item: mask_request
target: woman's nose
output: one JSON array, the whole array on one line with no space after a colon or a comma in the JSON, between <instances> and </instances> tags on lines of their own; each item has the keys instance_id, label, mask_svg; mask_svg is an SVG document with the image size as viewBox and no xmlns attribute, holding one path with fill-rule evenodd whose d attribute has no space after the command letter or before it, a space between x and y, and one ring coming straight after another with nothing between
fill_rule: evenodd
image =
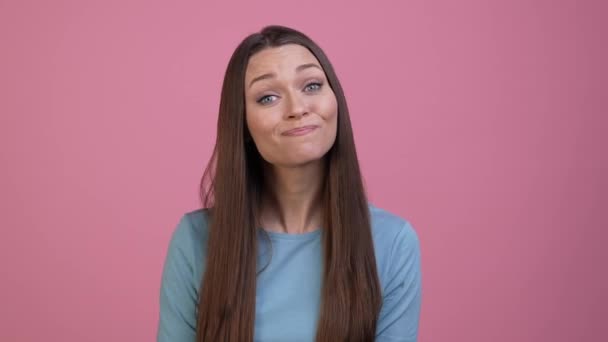
<instances>
[{"instance_id":1,"label":"woman's nose","mask_svg":"<svg viewBox=\"0 0 608 342\"><path fill-rule=\"evenodd\" d=\"M289 118L297 118L308 114L308 110L306 101L300 95L296 94L292 94L288 96L288 106L286 109L288 119Z\"/></svg>"}]
</instances>

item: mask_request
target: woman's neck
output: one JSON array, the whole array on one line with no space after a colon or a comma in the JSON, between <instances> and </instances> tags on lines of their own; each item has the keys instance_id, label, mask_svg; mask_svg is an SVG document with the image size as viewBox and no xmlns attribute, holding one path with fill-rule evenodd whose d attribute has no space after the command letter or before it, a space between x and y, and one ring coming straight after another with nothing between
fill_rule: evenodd
<instances>
[{"instance_id":1,"label":"woman's neck","mask_svg":"<svg viewBox=\"0 0 608 342\"><path fill-rule=\"evenodd\" d=\"M270 231L294 234L301 234L315 230L322 225L322 193L324 169L324 161L320 160L297 167L289 168L267 165L265 175L265 181L268 191L263 200L261 222L263 228Z\"/></svg>"}]
</instances>

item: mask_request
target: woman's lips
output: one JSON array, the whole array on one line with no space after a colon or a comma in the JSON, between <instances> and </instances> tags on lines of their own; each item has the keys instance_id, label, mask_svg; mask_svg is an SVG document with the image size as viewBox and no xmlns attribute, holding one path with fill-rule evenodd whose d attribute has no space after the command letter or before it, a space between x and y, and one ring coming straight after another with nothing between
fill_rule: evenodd
<instances>
[{"instance_id":1,"label":"woman's lips","mask_svg":"<svg viewBox=\"0 0 608 342\"><path fill-rule=\"evenodd\" d=\"M293 129L283 132L283 135L290 136L300 136L305 135L315 130L319 126L311 125L306 125L308 126L304 126Z\"/></svg>"}]
</instances>

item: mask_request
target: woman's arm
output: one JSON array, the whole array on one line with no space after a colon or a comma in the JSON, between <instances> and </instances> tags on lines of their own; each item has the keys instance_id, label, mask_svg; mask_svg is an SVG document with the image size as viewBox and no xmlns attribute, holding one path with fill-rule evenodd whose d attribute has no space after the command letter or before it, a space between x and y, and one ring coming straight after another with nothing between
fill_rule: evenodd
<instances>
[{"instance_id":1,"label":"woman's arm","mask_svg":"<svg viewBox=\"0 0 608 342\"><path fill-rule=\"evenodd\" d=\"M194 272L194 262L192 227L187 215L183 215L172 236L163 268L160 292L160 311L157 334L157 342L194 342L196 334L196 309L199 284L195 281Z\"/></svg>"},{"instance_id":2,"label":"woman's arm","mask_svg":"<svg viewBox=\"0 0 608 342\"><path fill-rule=\"evenodd\" d=\"M411 225L407 221L403 228L398 234L393 245L390 259L391 263L388 281L383 296L383 304L378 321L376 342L417 342L421 302L421 283L420 244L416 233Z\"/></svg>"}]
</instances>

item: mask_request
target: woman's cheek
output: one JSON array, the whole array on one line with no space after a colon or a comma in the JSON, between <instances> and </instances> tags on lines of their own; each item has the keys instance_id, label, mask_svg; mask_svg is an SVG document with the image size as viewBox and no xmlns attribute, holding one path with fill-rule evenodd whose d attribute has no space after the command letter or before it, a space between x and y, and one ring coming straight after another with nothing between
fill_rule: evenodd
<instances>
[{"instance_id":1,"label":"woman's cheek","mask_svg":"<svg viewBox=\"0 0 608 342\"><path fill-rule=\"evenodd\" d=\"M336 117L337 115L337 101L333 92L330 92L327 97L325 102L324 103L324 107L322 111L324 116L325 116L326 120L330 120Z\"/></svg>"}]
</instances>

